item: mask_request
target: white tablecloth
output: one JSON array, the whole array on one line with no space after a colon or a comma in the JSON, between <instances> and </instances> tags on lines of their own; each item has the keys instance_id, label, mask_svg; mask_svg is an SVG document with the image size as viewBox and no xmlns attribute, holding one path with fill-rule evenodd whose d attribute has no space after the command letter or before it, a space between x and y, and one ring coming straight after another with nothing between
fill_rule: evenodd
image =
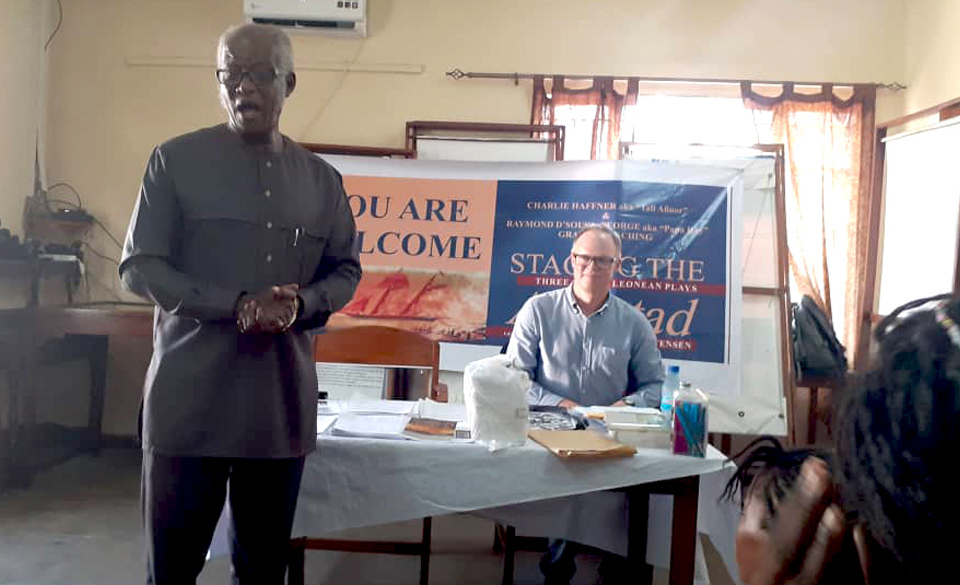
<instances>
[{"instance_id":1,"label":"white tablecloth","mask_svg":"<svg viewBox=\"0 0 960 585\"><path fill-rule=\"evenodd\" d=\"M702 476L700 499L700 517L704 518L704 507L716 506L719 486L728 475L724 470L725 457L711 446L705 459L676 456L657 450L640 450L634 457L610 459L560 459L534 442L496 452L472 443L319 437L317 451L307 457L293 530L293 536L317 536L342 530L469 511L518 527L519 533L566 538L622 554L626 554L626 496L604 490L691 476ZM669 566L670 497L652 496L648 561L659 566ZM211 554L226 553L226 517L217 530ZM698 582L706 574L698 561Z\"/></svg>"}]
</instances>

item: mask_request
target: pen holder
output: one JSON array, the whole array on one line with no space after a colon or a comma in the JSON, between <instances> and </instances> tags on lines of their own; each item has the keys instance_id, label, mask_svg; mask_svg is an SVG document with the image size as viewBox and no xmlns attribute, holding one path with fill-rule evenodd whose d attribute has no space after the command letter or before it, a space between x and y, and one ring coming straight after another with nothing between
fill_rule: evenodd
<instances>
[{"instance_id":1,"label":"pen holder","mask_svg":"<svg viewBox=\"0 0 960 585\"><path fill-rule=\"evenodd\" d=\"M707 449L708 415L708 398L701 390L690 388L689 383L685 383L685 387L678 393L673 411L673 453L699 457L704 457Z\"/></svg>"}]
</instances>

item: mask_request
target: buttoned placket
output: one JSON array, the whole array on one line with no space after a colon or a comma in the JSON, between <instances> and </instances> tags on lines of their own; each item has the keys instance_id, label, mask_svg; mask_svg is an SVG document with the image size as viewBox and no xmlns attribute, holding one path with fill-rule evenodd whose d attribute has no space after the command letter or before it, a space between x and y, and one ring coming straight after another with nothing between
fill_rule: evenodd
<instances>
[{"instance_id":1,"label":"buttoned placket","mask_svg":"<svg viewBox=\"0 0 960 585\"><path fill-rule=\"evenodd\" d=\"M601 308L588 317L577 307L577 312L582 322L581 362L579 386L580 399L581 403L586 401L592 379L591 375L595 370L595 361L600 357L594 355L596 348L594 347L592 331L598 327L602 327L600 320L608 305L604 304Z\"/></svg>"},{"instance_id":2,"label":"buttoned placket","mask_svg":"<svg viewBox=\"0 0 960 585\"><path fill-rule=\"evenodd\" d=\"M278 175L276 171L276 164L271 155L257 155L256 160L263 198L260 207L261 211L259 219L261 226L266 231L262 240L264 244L261 249L262 259L259 272L265 276L268 281L274 282L278 280L281 261L280 250L276 249L278 239L275 233L279 228L279 202L277 198Z\"/></svg>"},{"instance_id":3,"label":"buttoned placket","mask_svg":"<svg viewBox=\"0 0 960 585\"><path fill-rule=\"evenodd\" d=\"M577 317L577 321L581 338L581 348L578 381L579 403L585 403L587 391L586 385L588 374L590 370L590 350L591 350L588 333L589 317L585 315L578 305L574 304L574 311Z\"/></svg>"}]
</instances>

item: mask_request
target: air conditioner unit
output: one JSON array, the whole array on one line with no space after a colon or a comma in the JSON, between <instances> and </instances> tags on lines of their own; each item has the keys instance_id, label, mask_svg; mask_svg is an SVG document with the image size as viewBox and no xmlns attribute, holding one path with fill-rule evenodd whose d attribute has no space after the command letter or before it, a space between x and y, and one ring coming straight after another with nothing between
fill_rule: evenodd
<instances>
[{"instance_id":1,"label":"air conditioner unit","mask_svg":"<svg viewBox=\"0 0 960 585\"><path fill-rule=\"evenodd\" d=\"M367 33L366 6L367 0L244 0L244 16L247 22L278 25L292 32L332 36L365 37Z\"/></svg>"}]
</instances>

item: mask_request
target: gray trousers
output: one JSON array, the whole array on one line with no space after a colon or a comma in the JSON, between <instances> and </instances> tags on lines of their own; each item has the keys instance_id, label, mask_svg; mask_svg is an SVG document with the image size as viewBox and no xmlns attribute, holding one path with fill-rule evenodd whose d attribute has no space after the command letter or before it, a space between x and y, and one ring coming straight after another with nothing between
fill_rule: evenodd
<instances>
[{"instance_id":1,"label":"gray trousers","mask_svg":"<svg viewBox=\"0 0 960 585\"><path fill-rule=\"evenodd\" d=\"M232 522L230 528L233 585L282 585L288 564L290 535L305 458L269 459L244 459L189 457L170 457L144 452L142 467L141 488L142 512L145 531L148 585L194 585L203 566L219 518L226 500L228 482Z\"/></svg>"}]
</instances>

